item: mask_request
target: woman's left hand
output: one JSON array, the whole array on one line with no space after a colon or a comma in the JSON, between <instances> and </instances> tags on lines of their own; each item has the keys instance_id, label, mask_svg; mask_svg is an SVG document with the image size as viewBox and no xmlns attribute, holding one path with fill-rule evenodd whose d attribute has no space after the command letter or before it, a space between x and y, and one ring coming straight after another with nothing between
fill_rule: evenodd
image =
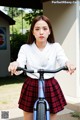
<instances>
[{"instance_id":1,"label":"woman's left hand","mask_svg":"<svg viewBox=\"0 0 80 120\"><path fill-rule=\"evenodd\" d=\"M68 67L68 71L70 74L74 73L74 72L76 69L76 67L72 64L68 62L66 62L66 66Z\"/></svg>"}]
</instances>

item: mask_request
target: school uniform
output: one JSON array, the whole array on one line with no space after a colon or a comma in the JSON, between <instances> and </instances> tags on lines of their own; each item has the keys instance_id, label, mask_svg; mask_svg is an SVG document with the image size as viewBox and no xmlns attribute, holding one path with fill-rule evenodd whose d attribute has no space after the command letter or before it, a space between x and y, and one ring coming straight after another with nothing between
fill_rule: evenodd
<instances>
[{"instance_id":1,"label":"school uniform","mask_svg":"<svg viewBox=\"0 0 80 120\"><path fill-rule=\"evenodd\" d=\"M60 45L59 43L52 43L54 44L47 42L47 43L45 47L42 51L40 51L34 41L34 43L30 45L26 44L22 45L19 51L17 60L19 64L20 67L24 67L26 64L27 68L27 69L32 70L44 69L47 70L55 70L56 68L56 66L57 62L60 66L64 66L68 59L65 54L63 49ZM45 84L45 97L48 102L50 106L50 112L52 113L56 113L64 109L64 106L67 104L64 96L60 86L55 78L55 74L50 73L46 73L44 74ZM38 92L38 84L39 74L37 73L30 74L32 73L27 73L27 77L22 87L22 88L19 101L19 108L27 112L33 112L33 106L36 100L37 100Z\"/></svg>"}]
</instances>

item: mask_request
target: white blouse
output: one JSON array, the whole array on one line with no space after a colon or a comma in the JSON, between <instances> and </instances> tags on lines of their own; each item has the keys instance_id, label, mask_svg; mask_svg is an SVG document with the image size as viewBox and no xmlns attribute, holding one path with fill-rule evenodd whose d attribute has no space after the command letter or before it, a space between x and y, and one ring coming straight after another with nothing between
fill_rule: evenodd
<instances>
[{"instance_id":1,"label":"white blouse","mask_svg":"<svg viewBox=\"0 0 80 120\"><path fill-rule=\"evenodd\" d=\"M52 43L52 44L47 42L47 43L44 49L41 52L39 49L36 45L35 43L34 43L30 45L26 44L22 45L19 51L17 60L19 64L20 67L24 67L26 64L27 68L27 69L32 70L44 69L49 70L55 70L56 68L56 63L58 62L60 66L64 66L65 64L68 60L68 59L65 54L63 49L60 45L59 43ZM37 79L39 78L39 74L37 73L32 73L34 74L28 73L27 72L27 76L31 77L32 78L37 78ZM48 79L54 77L54 74L52 73L45 73L44 76L45 79Z\"/></svg>"}]
</instances>

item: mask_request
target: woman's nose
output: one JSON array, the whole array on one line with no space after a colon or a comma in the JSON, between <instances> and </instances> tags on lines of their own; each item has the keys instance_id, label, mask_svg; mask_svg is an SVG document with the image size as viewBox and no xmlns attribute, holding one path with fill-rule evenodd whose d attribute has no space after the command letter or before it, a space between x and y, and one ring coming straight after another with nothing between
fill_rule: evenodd
<instances>
[{"instance_id":1,"label":"woman's nose","mask_svg":"<svg viewBox=\"0 0 80 120\"><path fill-rule=\"evenodd\" d=\"M41 34L43 34L43 30L41 28L40 33Z\"/></svg>"}]
</instances>

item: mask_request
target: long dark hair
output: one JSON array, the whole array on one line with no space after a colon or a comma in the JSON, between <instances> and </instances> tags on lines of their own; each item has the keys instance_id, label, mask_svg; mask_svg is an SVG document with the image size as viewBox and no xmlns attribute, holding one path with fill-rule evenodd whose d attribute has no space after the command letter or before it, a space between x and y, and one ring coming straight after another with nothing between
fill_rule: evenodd
<instances>
[{"instance_id":1,"label":"long dark hair","mask_svg":"<svg viewBox=\"0 0 80 120\"><path fill-rule=\"evenodd\" d=\"M33 34L33 30L36 22L40 20L44 20L48 25L50 30L50 34L47 40L49 43L54 43L55 41L52 28L50 21L46 16L42 15L40 16L36 16L38 17L34 18L30 28L29 38L28 39L27 44L32 44L35 40L35 38Z\"/></svg>"}]
</instances>

